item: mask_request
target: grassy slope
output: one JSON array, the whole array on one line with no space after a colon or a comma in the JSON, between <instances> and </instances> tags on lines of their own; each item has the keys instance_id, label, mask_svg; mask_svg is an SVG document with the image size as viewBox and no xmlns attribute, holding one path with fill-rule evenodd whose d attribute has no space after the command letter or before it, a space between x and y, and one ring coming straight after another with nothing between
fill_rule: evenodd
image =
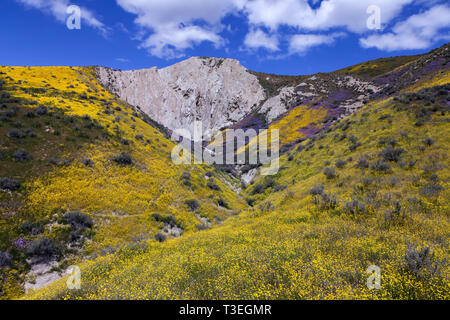
<instances>
[{"instance_id":1,"label":"grassy slope","mask_svg":"<svg viewBox=\"0 0 450 320\"><path fill-rule=\"evenodd\" d=\"M221 227L161 243L150 242L82 264L82 291L66 290L64 280L27 297L37 299L47 298L70 299L138 298L143 299L216 299L220 298L283 299L391 298L396 299L449 299L449 268L444 259L449 259L448 240L450 227L448 154L450 133L448 123L448 104L438 102L428 105L422 100L413 100L410 105L390 99L371 103L321 136L302 143L295 153L281 157L282 170L274 178L261 178L254 183L268 187L263 194L253 194L254 186L247 187L247 196L254 199L255 206L224 222ZM380 152L395 139L395 148L405 149L397 162L388 162L391 170L383 172L355 167L360 158L365 158L372 165L381 157ZM374 264L382 268L382 290L369 291L366 286L366 269ZM449 82L448 72L417 84L412 90ZM339 159L346 163L336 170L337 177L328 180L323 173L324 167L334 167ZM323 184L327 197L335 202L310 195L310 189ZM424 248L429 248L431 253L419 255L413 256ZM434 144L426 146L425 138L433 138ZM436 88L430 91L433 96L440 89ZM356 150L349 148L357 142ZM412 265L418 261L418 268Z\"/></svg>"},{"instance_id":2,"label":"grassy slope","mask_svg":"<svg viewBox=\"0 0 450 320\"><path fill-rule=\"evenodd\" d=\"M393 70L399 67L404 66L410 62L414 61L416 59L421 56L400 56L402 57L383 58L366 62L349 67L337 71L334 73L343 74L347 74L354 75L362 77L375 77L384 74Z\"/></svg>"},{"instance_id":3,"label":"grassy slope","mask_svg":"<svg viewBox=\"0 0 450 320\"><path fill-rule=\"evenodd\" d=\"M242 209L246 206L224 181L226 177L219 173L213 178L222 191L214 191L206 186L205 173L212 169L206 166L175 166L169 157L173 144L156 128L143 121L142 115L103 89L96 80L92 68L47 67L39 68L0 67L0 77L5 83L0 94L10 94L10 98L4 97L0 103L2 115L16 109L15 114L0 121L0 176L19 180L23 185L16 191L0 190L0 251L9 251L15 260L11 267L1 271L6 275L0 289L4 299L22 294L19 284L29 267L25 250L12 246L17 239L24 239L28 244L42 237L52 238L63 247L67 246L68 227L55 222L67 211L80 210L94 219L94 227L90 239L83 244L86 255L113 250L118 246L146 241L155 241L154 237L163 227L163 223L157 221L150 215L157 213L163 216L173 216L186 234L197 231L196 226L203 224L199 217L206 217L213 225L217 225L233 213ZM110 160L122 152L129 154L135 162L133 166L121 166ZM35 137L11 138L7 134L14 128L24 131L31 127ZM61 268L80 259L77 250L66 250L66 258L60 262ZM24 231L20 228L26 222L45 227L37 236ZM32 155L32 159L24 162L15 161L13 155L21 147ZM199 200L200 207L194 214L184 202L189 199ZM48 108L48 114L26 117L27 112L35 112L40 105ZM191 173L190 186L185 185L180 177L186 172ZM228 203L229 209L222 208L216 204L220 197ZM93 165L88 167L82 163L82 159L92 159ZM129 140L128 146L122 143L123 139Z\"/></svg>"}]
</instances>

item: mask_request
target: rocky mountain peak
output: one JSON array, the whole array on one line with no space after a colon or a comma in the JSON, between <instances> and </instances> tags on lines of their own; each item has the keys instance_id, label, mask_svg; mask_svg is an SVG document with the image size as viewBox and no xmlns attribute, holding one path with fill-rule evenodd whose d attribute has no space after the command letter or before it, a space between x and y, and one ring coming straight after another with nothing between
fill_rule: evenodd
<instances>
[{"instance_id":1,"label":"rocky mountain peak","mask_svg":"<svg viewBox=\"0 0 450 320\"><path fill-rule=\"evenodd\" d=\"M132 105L140 108L154 120L171 130L182 128L192 131L192 122L201 120L204 126L203 131L207 133L206 139L216 133L221 129L237 122L256 109L266 97L265 90L260 84L256 76L248 72L237 60L230 59L194 57L162 69L152 68L140 70L122 71L101 67L97 67L97 75L102 84L120 98Z\"/></svg>"}]
</instances>

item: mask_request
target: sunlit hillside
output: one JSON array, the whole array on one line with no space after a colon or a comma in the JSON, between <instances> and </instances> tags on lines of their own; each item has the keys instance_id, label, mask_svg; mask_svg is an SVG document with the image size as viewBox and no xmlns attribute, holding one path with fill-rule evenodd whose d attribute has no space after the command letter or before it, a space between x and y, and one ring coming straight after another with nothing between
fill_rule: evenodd
<instances>
[{"instance_id":1,"label":"sunlit hillside","mask_svg":"<svg viewBox=\"0 0 450 320\"><path fill-rule=\"evenodd\" d=\"M142 241L139 246L124 246L118 251L81 263L83 285L81 290L68 290L64 279L25 297L36 299L450 299L448 238L450 229L448 152L450 144L448 108L449 71L439 71L406 88L393 97L381 97L368 103L356 113L302 142L297 141L295 147L282 156L280 172L274 177L259 177L242 192L249 206L217 227L197 233L189 233L166 242ZM72 176L83 185L85 168L78 164L58 169L45 179L56 182L48 186L39 176L30 186L28 200L46 212L55 211L55 203L64 204L75 200L60 191L68 191L59 179ZM381 268L382 285L380 290L369 290L366 284L368 275L366 271L372 264ZM296 124L296 111L273 125L288 130L283 139L302 138L283 122ZM91 151L98 147L84 147L81 156L91 156L101 169L109 166L108 157ZM109 181L117 181L116 172L129 179L128 169L114 167L91 175L112 173ZM139 142L132 141L138 145L131 155L138 160L132 173L140 175L138 163L145 162ZM111 204L119 193L115 191L113 199L96 201L89 208L95 217L101 206ZM241 203L227 192L224 196L237 208L242 208ZM100 238L102 243L112 237L98 226ZM205 190L201 207L210 205ZM179 213L188 226L190 222L188 213ZM171 210L182 211L182 201L180 206L171 206ZM100 140L99 145L114 142ZM122 188L124 194L135 191ZM43 190L38 197L34 190ZM119 228L104 228L110 232ZM186 191L182 187L179 198Z\"/></svg>"},{"instance_id":2,"label":"sunlit hillside","mask_svg":"<svg viewBox=\"0 0 450 320\"><path fill-rule=\"evenodd\" d=\"M34 278L32 266L58 257L59 261L51 269L57 273L72 264L116 251L125 245L136 246L149 242L156 242L196 232L218 225L224 220L245 208L247 204L230 188L235 181L207 166L175 166L170 158L173 144L165 135L164 129L155 124L136 108L131 107L116 98L100 86L95 77L93 68L49 67L0 67L0 259L3 279L0 283L1 298L13 298L23 294L24 282L31 286L40 281Z\"/></svg>"}]
</instances>

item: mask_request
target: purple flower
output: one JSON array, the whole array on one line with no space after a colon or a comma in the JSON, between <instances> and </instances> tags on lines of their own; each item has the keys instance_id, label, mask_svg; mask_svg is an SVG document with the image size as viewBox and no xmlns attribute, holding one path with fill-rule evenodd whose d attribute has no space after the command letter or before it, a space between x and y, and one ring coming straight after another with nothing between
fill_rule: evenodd
<instances>
[{"instance_id":1,"label":"purple flower","mask_svg":"<svg viewBox=\"0 0 450 320\"><path fill-rule=\"evenodd\" d=\"M22 237L20 237L20 238L16 240L13 244L15 248L20 249L24 249L28 246L28 242Z\"/></svg>"}]
</instances>

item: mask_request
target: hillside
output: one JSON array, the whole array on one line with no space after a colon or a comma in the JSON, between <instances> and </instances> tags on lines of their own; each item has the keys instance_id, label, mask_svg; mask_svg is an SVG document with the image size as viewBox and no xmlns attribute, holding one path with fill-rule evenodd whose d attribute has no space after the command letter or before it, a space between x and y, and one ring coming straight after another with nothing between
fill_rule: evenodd
<instances>
[{"instance_id":1,"label":"hillside","mask_svg":"<svg viewBox=\"0 0 450 320\"><path fill-rule=\"evenodd\" d=\"M1 296L8 298L23 294L23 283L27 288L45 284L45 277L57 278L58 273L74 262L112 252L127 244L138 244L146 240L155 241L190 233L219 224L229 216L245 207L245 203L229 187L229 178L206 166L175 166L169 156L174 145L146 115L119 100L100 86L94 75L94 68L44 67L1 67L0 135L1 139L0 160L0 254L3 279L0 286ZM44 271L44 278L38 275Z\"/></svg>"},{"instance_id":2,"label":"hillside","mask_svg":"<svg viewBox=\"0 0 450 320\"><path fill-rule=\"evenodd\" d=\"M257 177L242 193L251 207L228 219L219 227L199 233L194 233L162 243L148 242L139 247L129 247L81 265L84 279L83 289L76 291L67 290L63 280L27 297L41 299L305 299L449 299L448 237L449 233L448 150L450 142L448 120L449 70L444 68L423 77L392 97L382 97L367 103L344 120L330 125L317 133L306 136L281 157L281 171L274 177ZM382 271L382 290L368 290L366 269L371 265L378 265ZM282 119L277 123L294 126L292 119Z\"/></svg>"},{"instance_id":3,"label":"hillside","mask_svg":"<svg viewBox=\"0 0 450 320\"><path fill-rule=\"evenodd\" d=\"M236 61L210 58L193 58L164 70L150 69L126 72L96 67L1 67L0 118L0 266L1 270L0 293L3 298L48 299L449 299L450 285L448 238L450 228L448 151L450 144L449 120L450 60L447 45L424 55L376 60L327 74L293 77L276 76L248 71ZM260 176L258 166L173 165L170 154L174 145L167 137L170 130L207 118L211 135L225 128L280 129L281 150L280 171L274 176ZM82 290L68 290L62 273L74 263L82 269ZM382 268L381 290L368 290L366 269L372 264ZM183 102L180 108L165 105L171 101ZM211 104L220 110L211 118ZM248 81L252 83L245 88L240 87Z\"/></svg>"},{"instance_id":4,"label":"hillside","mask_svg":"<svg viewBox=\"0 0 450 320\"><path fill-rule=\"evenodd\" d=\"M150 243L140 249L130 248L83 265L85 285L81 291L66 291L63 281L35 294L32 298L107 299L303 299L382 298L397 299L449 299L448 238L449 223L447 154L449 142L447 95L439 96L449 90L448 86L430 88L425 94L438 98L439 107L435 108L416 101L417 95L411 96L415 104L414 108L390 99L369 105L346 121L333 127L327 134L299 145L292 155L282 157L283 169L272 181L258 179L248 192L255 199L254 208L228 220L218 228L172 240L164 244ZM374 264L382 268L382 290L369 291L365 285L367 267ZM356 138L359 146L354 150L350 147ZM423 108L427 111L426 115L415 113ZM331 170L323 171L327 167L336 167Z\"/></svg>"}]
</instances>

